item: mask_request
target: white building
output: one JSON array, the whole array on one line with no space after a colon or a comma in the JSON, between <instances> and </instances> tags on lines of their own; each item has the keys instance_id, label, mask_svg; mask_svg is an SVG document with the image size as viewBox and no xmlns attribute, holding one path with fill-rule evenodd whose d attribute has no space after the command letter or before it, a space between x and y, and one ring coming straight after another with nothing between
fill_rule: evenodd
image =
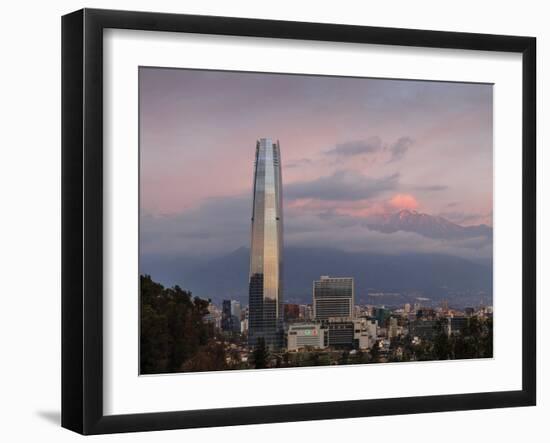
<instances>
[{"instance_id":1,"label":"white building","mask_svg":"<svg viewBox=\"0 0 550 443\"><path fill-rule=\"evenodd\" d=\"M378 324L377 320L367 320L366 327L369 338L373 342L377 340L378 334Z\"/></svg>"},{"instance_id":2,"label":"white building","mask_svg":"<svg viewBox=\"0 0 550 443\"><path fill-rule=\"evenodd\" d=\"M287 347L288 351L294 351L308 347L319 349L324 349L327 345L327 330L319 324L307 323L302 323L298 324L289 325Z\"/></svg>"},{"instance_id":3,"label":"white building","mask_svg":"<svg viewBox=\"0 0 550 443\"><path fill-rule=\"evenodd\" d=\"M246 319L241 320L240 325L240 330L242 334L247 334L248 332L248 318L244 318Z\"/></svg>"},{"instance_id":4,"label":"white building","mask_svg":"<svg viewBox=\"0 0 550 443\"><path fill-rule=\"evenodd\" d=\"M394 338L398 336L398 323L397 318L393 317L392 316L389 320L388 333L388 337L389 339Z\"/></svg>"},{"instance_id":5,"label":"white building","mask_svg":"<svg viewBox=\"0 0 550 443\"><path fill-rule=\"evenodd\" d=\"M355 320L354 323L355 328L354 333L354 338L356 341L358 348L363 350L365 349L369 349L372 343L375 343L369 339L369 333L367 327L367 322L360 320Z\"/></svg>"}]
</instances>

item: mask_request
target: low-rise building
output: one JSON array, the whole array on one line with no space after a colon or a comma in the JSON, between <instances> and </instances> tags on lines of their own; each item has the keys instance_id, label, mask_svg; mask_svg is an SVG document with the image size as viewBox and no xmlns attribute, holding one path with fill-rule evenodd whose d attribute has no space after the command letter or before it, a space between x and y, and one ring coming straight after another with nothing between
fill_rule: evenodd
<instances>
[{"instance_id":1,"label":"low-rise building","mask_svg":"<svg viewBox=\"0 0 550 443\"><path fill-rule=\"evenodd\" d=\"M290 324L287 335L287 347L288 351L296 351L308 347L319 349L323 349L327 347L327 328L322 326L321 324L309 323L299 323L295 324Z\"/></svg>"},{"instance_id":2,"label":"low-rise building","mask_svg":"<svg viewBox=\"0 0 550 443\"><path fill-rule=\"evenodd\" d=\"M410 322L409 328L409 332L413 337L417 337L421 339L425 339L432 340L435 336L437 332L436 325L437 327L437 320L429 320L419 319L414 321Z\"/></svg>"},{"instance_id":3,"label":"low-rise building","mask_svg":"<svg viewBox=\"0 0 550 443\"><path fill-rule=\"evenodd\" d=\"M452 333L457 334L455 333L460 333L467 327L469 319L467 317L463 316L457 316L455 317L451 317L448 319L449 323L449 335Z\"/></svg>"},{"instance_id":4,"label":"low-rise building","mask_svg":"<svg viewBox=\"0 0 550 443\"><path fill-rule=\"evenodd\" d=\"M353 321L346 318L339 319L335 318L331 318L328 324L328 345L335 348L354 348L354 330L355 330Z\"/></svg>"},{"instance_id":5,"label":"low-rise building","mask_svg":"<svg viewBox=\"0 0 550 443\"><path fill-rule=\"evenodd\" d=\"M377 340L378 334L378 324L377 320L372 319L368 319L366 323L366 328L369 338L373 342Z\"/></svg>"},{"instance_id":6,"label":"low-rise building","mask_svg":"<svg viewBox=\"0 0 550 443\"><path fill-rule=\"evenodd\" d=\"M355 319L351 319L343 317L339 318L330 318L328 322L328 345L332 347L339 348L368 349L374 341L370 339L368 326L370 321L365 318Z\"/></svg>"},{"instance_id":7,"label":"low-rise building","mask_svg":"<svg viewBox=\"0 0 550 443\"><path fill-rule=\"evenodd\" d=\"M389 318L388 331L387 333L389 340L398 336L398 322L397 318L393 317Z\"/></svg>"},{"instance_id":8,"label":"low-rise building","mask_svg":"<svg viewBox=\"0 0 550 443\"><path fill-rule=\"evenodd\" d=\"M299 319L300 315L300 305L292 303L285 303L284 306L284 317L285 321L294 321Z\"/></svg>"}]
</instances>

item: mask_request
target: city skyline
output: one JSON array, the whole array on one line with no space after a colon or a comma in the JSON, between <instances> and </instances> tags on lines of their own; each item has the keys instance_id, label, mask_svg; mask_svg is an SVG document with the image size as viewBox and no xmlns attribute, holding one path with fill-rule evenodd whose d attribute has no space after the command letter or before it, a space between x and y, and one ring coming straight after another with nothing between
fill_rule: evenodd
<instances>
[{"instance_id":1,"label":"city skyline","mask_svg":"<svg viewBox=\"0 0 550 443\"><path fill-rule=\"evenodd\" d=\"M493 357L493 307L482 304L461 309L451 306L447 300L440 301L437 306L426 305L418 299L414 304L407 303L393 306L353 304L353 280L349 278L322 276L312 284L312 304L285 303L285 317L280 337L265 335L254 343L250 341L250 326L251 306L242 306L237 300L223 299L221 310L215 303L195 297L181 287L166 288L152 281L150 276L141 275L142 304L141 316L146 329L142 333L141 373L198 372L217 370L257 369L421 361L489 358ZM318 295L325 300L351 300L353 309L337 310L326 316L326 306L319 311L315 306ZM196 313L189 315L180 310L174 311L174 302L182 304ZM169 342L159 350L156 345L167 338ZM164 326L166 336L161 332Z\"/></svg>"}]
</instances>

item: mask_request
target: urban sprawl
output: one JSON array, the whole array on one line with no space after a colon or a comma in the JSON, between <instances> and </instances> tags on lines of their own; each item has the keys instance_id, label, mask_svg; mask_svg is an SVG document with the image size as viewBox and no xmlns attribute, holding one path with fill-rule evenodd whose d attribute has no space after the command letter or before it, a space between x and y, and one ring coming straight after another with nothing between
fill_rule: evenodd
<instances>
[{"instance_id":1,"label":"urban sprawl","mask_svg":"<svg viewBox=\"0 0 550 443\"><path fill-rule=\"evenodd\" d=\"M481 305L462 309L451 309L446 300L434 307L426 305L426 301L395 306L355 305L354 300L354 278L321 276L319 280L313 282L312 304L283 303L283 334L280 347L272 347L271 356L268 366L273 367L284 364L280 361L286 357L300 362L296 354L312 354L323 357L317 364L341 364L346 356L349 364L355 359L357 363L411 361L437 358L437 354L425 359L422 349L431 348L442 335L449 341L457 337L467 339L469 328L473 322L487 334L492 326L492 306ZM223 335L228 351L238 355L244 368L254 361L254 347L248 342L249 320L249 306L243 306L239 301L227 299L221 305L209 304L209 314L203 318ZM475 354L469 357L483 356Z\"/></svg>"}]
</instances>

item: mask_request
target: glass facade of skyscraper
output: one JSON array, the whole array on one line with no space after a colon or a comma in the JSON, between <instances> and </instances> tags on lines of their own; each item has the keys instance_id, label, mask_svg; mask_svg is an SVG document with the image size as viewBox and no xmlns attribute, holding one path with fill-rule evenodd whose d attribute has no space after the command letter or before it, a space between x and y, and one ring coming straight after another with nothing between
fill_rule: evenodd
<instances>
[{"instance_id":1,"label":"glass facade of skyscraper","mask_svg":"<svg viewBox=\"0 0 550 443\"><path fill-rule=\"evenodd\" d=\"M267 346L271 348L280 348L283 343L282 255L283 249L282 238L283 234L282 187L280 149L278 141L274 143L271 139L263 139L257 140L253 187L253 197L249 285L249 343L252 347L257 345L258 339L263 338Z\"/></svg>"},{"instance_id":2,"label":"glass facade of skyscraper","mask_svg":"<svg viewBox=\"0 0 550 443\"><path fill-rule=\"evenodd\" d=\"M353 318L354 300L354 283L353 278L344 277L338 278L325 276L321 276L320 280L314 281L313 286L313 304L314 318L317 320L327 320L334 317Z\"/></svg>"}]
</instances>

